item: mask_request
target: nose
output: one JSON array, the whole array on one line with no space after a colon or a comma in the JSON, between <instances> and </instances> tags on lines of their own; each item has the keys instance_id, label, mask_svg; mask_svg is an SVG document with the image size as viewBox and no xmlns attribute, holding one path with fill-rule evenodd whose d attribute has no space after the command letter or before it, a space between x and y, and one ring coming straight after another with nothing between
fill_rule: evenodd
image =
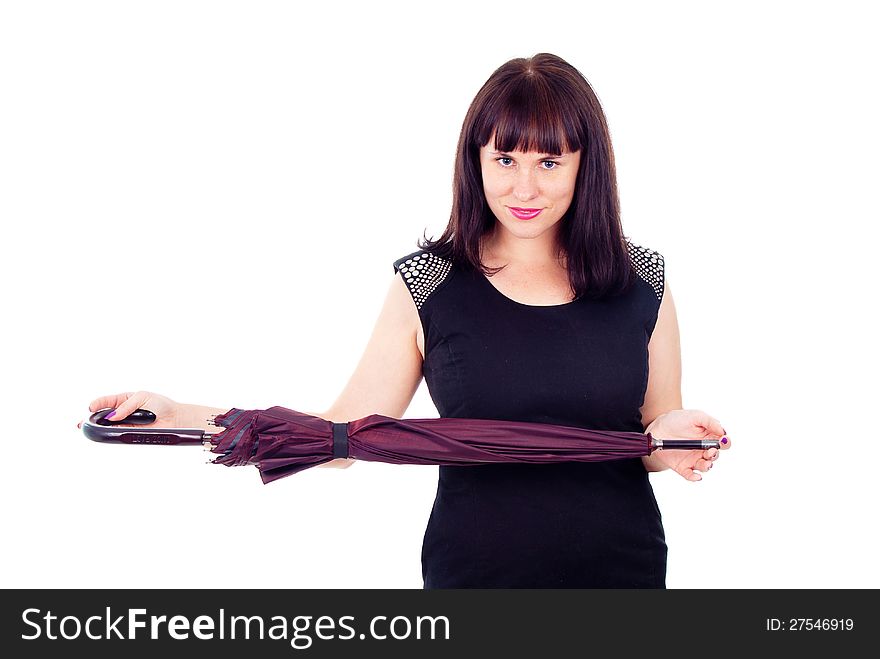
<instances>
[{"instance_id":1,"label":"nose","mask_svg":"<svg viewBox=\"0 0 880 659\"><path fill-rule=\"evenodd\" d=\"M516 179L514 182L513 195L519 202L526 202L537 197L539 193L536 177L536 173L530 168L524 168L516 174Z\"/></svg>"}]
</instances>

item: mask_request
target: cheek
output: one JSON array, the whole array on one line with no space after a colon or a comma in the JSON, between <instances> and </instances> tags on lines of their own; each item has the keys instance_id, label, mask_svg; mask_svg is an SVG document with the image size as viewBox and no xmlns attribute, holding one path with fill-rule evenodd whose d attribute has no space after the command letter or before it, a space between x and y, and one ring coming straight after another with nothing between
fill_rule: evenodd
<instances>
[{"instance_id":1,"label":"cheek","mask_svg":"<svg viewBox=\"0 0 880 659\"><path fill-rule=\"evenodd\" d=\"M573 197L575 190L575 180L556 181L548 190L548 192L554 199L561 200L569 200Z\"/></svg>"},{"instance_id":2,"label":"cheek","mask_svg":"<svg viewBox=\"0 0 880 659\"><path fill-rule=\"evenodd\" d=\"M509 192L510 185L503 176L494 176L483 174L483 187L486 195L490 202L493 201L493 197L503 196Z\"/></svg>"}]
</instances>

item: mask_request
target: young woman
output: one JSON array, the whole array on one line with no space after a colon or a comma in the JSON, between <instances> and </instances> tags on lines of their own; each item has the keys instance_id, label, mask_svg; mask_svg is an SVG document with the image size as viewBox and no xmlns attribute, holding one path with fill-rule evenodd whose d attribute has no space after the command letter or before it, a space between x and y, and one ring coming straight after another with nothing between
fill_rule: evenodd
<instances>
[{"instance_id":1,"label":"young woman","mask_svg":"<svg viewBox=\"0 0 880 659\"><path fill-rule=\"evenodd\" d=\"M370 341L348 384L330 409L317 415L339 423L376 413L402 418L423 376L440 416L529 421L607 430L650 431L659 437L720 438L726 433L717 420L698 410L682 410L680 348L675 309L662 255L625 237L621 225L613 153L604 113L589 83L574 67L552 54L509 60L491 75L471 104L461 130L455 164L453 208L447 228L437 240L419 243L419 250L394 261L394 277ZM440 466L438 489L424 538L422 559L424 588L665 588L667 550L661 518L647 472L672 468L688 480L699 481L719 457L716 449L703 451L659 451L646 458L593 463L501 464L460 467ZM141 406L154 411L159 425L206 427L204 419L226 409L181 404L144 391L97 398L89 409L113 407L119 420ZM352 460L335 460L327 466L349 466Z\"/></svg>"}]
</instances>

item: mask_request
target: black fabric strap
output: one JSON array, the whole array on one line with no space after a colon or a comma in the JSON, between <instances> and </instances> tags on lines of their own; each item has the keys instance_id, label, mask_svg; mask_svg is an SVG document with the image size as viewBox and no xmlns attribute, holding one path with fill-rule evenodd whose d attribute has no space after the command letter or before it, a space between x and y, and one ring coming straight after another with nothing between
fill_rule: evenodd
<instances>
[{"instance_id":1,"label":"black fabric strap","mask_svg":"<svg viewBox=\"0 0 880 659\"><path fill-rule=\"evenodd\" d=\"M332 423L333 439L333 450L334 458L349 458L348 433L348 422L344 423Z\"/></svg>"}]
</instances>

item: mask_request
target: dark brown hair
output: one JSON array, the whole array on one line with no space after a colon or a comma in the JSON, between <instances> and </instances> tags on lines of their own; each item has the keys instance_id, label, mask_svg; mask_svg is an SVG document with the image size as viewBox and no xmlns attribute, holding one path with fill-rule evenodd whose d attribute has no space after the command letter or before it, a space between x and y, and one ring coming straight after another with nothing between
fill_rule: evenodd
<instances>
[{"instance_id":1,"label":"dark brown hair","mask_svg":"<svg viewBox=\"0 0 880 659\"><path fill-rule=\"evenodd\" d=\"M455 162L453 186L453 205L448 226L437 240L424 239L418 243L418 248L490 276L499 270L485 267L481 261L481 238L495 226L496 219L487 204L483 190L479 152L495 132L494 149L506 152L518 150L558 154L568 151L582 151L574 195L569 209L560 221L559 243L566 256L570 283L576 297L602 298L623 292L631 285L634 276L621 224L615 164L607 122L599 101L585 77L563 59L549 53L539 53L530 58L512 59L497 69L478 92L466 114L459 138Z\"/></svg>"}]
</instances>

